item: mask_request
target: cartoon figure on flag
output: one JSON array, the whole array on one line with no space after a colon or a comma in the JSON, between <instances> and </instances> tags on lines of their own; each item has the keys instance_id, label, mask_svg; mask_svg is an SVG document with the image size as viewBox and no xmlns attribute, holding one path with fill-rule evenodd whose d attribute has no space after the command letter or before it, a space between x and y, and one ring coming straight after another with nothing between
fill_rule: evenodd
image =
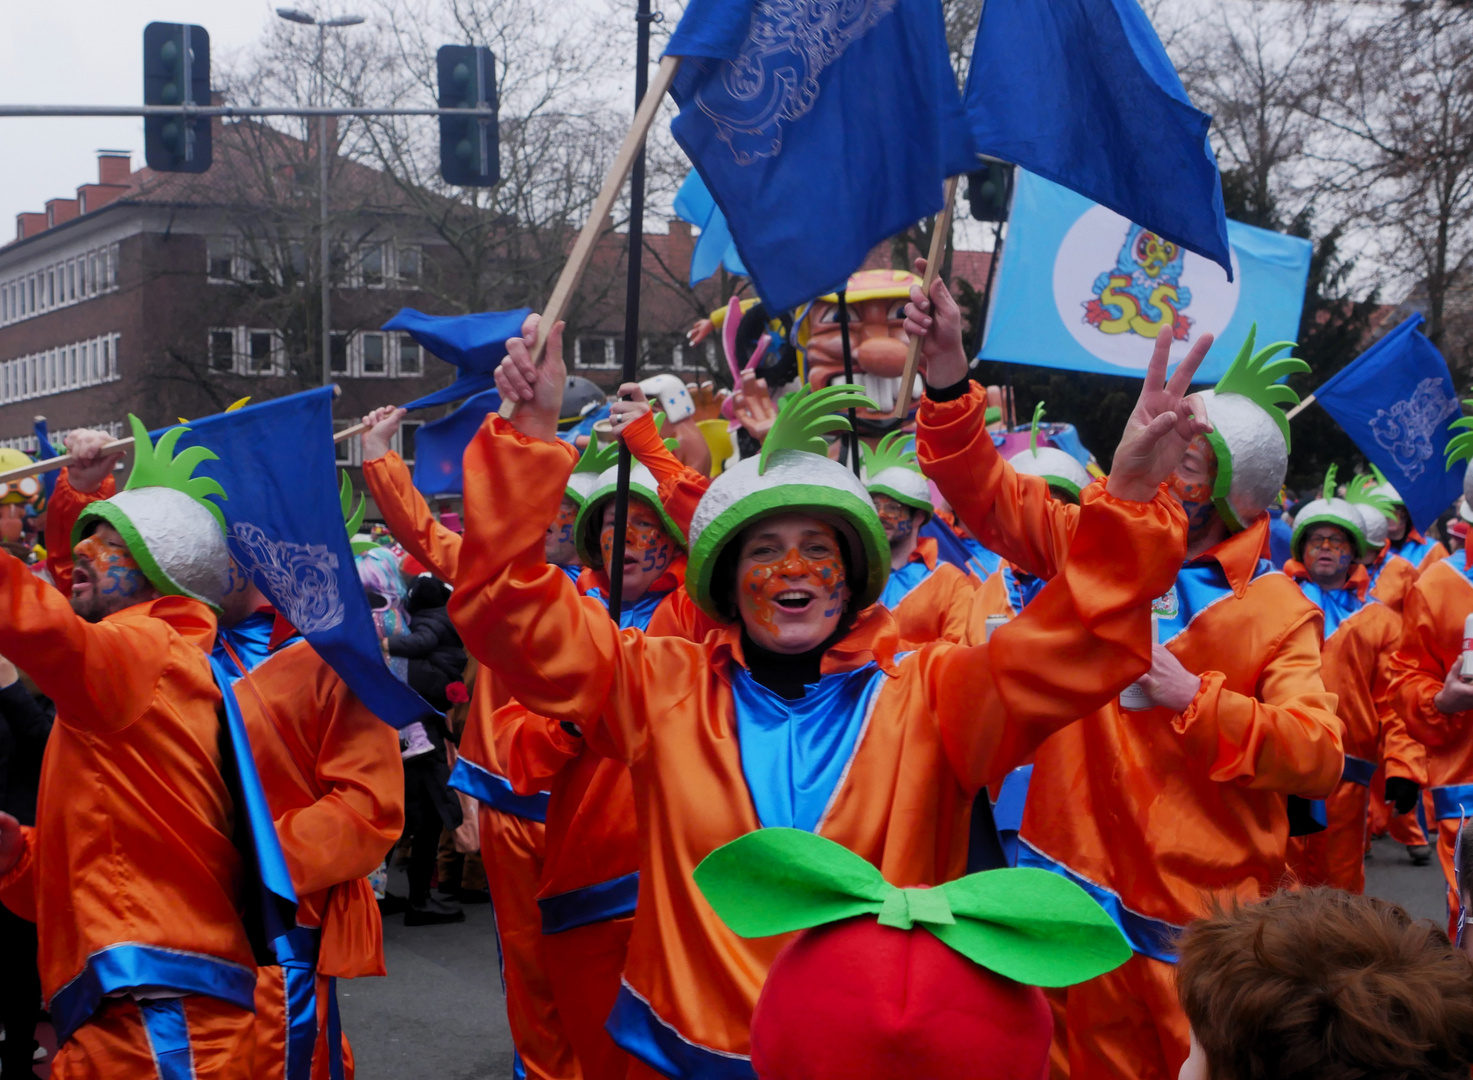
<instances>
[{"instance_id":1,"label":"cartoon figure on flag","mask_svg":"<svg viewBox=\"0 0 1473 1080\"><path fill-rule=\"evenodd\" d=\"M1132 222L1113 270L1101 273L1092 285L1095 299L1084 302L1084 321L1106 334L1134 333L1153 341L1163 327L1171 326L1175 341L1187 342L1193 320L1180 313L1192 303L1191 289L1180 284L1185 260L1185 249Z\"/></svg>"},{"instance_id":2,"label":"cartoon figure on flag","mask_svg":"<svg viewBox=\"0 0 1473 1080\"><path fill-rule=\"evenodd\" d=\"M1421 380L1409 397L1395 402L1389 409L1379 409L1369 423L1377 444L1393 455L1397 464L1409 480L1416 480L1425 469L1425 463L1434 456L1433 437L1446 419L1460 411L1457 400L1447 393L1442 377L1429 377Z\"/></svg>"}]
</instances>

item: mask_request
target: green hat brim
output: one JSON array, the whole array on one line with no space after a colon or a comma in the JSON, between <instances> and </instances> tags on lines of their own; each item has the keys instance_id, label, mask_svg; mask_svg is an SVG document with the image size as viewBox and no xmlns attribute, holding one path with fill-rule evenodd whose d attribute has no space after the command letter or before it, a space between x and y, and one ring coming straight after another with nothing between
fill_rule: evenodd
<instances>
[{"instance_id":1,"label":"green hat brim","mask_svg":"<svg viewBox=\"0 0 1473 1080\"><path fill-rule=\"evenodd\" d=\"M1234 533L1243 531L1246 527L1231 504L1230 496L1233 478L1232 455L1227 443L1220 433L1215 429L1205 435L1216 456L1217 473L1212 495L1215 507L1230 531Z\"/></svg>"},{"instance_id":2,"label":"green hat brim","mask_svg":"<svg viewBox=\"0 0 1473 1080\"><path fill-rule=\"evenodd\" d=\"M869 607L879 599L889 575L890 546L871 501L861 501L856 494L835 487L813 484L782 484L753 491L730 505L701 531L690 557L686 580L687 591L699 608L711 617L724 620L728 617L716 604L712 591L713 576L725 546L755 521L777 514L805 513L841 518L857 535L865 557L865 582L857 594L859 609Z\"/></svg>"},{"instance_id":3,"label":"green hat brim","mask_svg":"<svg viewBox=\"0 0 1473 1080\"><path fill-rule=\"evenodd\" d=\"M222 610L219 604L185 588L168 575L157 562L141 534L126 513L116 504L108 500L100 500L88 504L80 513L72 531L72 547L82 539L87 526L93 522L105 523L111 526L120 534L134 559L150 583L163 595L183 596L204 603L218 615Z\"/></svg>"},{"instance_id":4,"label":"green hat brim","mask_svg":"<svg viewBox=\"0 0 1473 1080\"><path fill-rule=\"evenodd\" d=\"M575 550L585 566L598 569L602 563L602 554L598 539L602 526L603 505L614 498L618 487L611 484L598 489L582 503L575 521L574 532ZM640 499L655 511L664 530L684 550L687 544L686 537L669 516L657 494L642 484L631 483L629 489L630 497Z\"/></svg>"},{"instance_id":5,"label":"green hat brim","mask_svg":"<svg viewBox=\"0 0 1473 1080\"><path fill-rule=\"evenodd\" d=\"M921 500L912 495L905 494L893 486L881 483L872 483L866 487L871 495L883 495L914 509L921 510L928 515L933 515L935 509L929 499Z\"/></svg>"},{"instance_id":6,"label":"green hat brim","mask_svg":"<svg viewBox=\"0 0 1473 1080\"><path fill-rule=\"evenodd\" d=\"M1353 523L1337 514L1322 512L1310 515L1302 519L1296 519L1291 538L1291 554L1298 561L1302 562L1304 542L1310 529L1316 525L1327 524L1343 529L1350 535L1357 552L1357 557L1364 557L1369 551L1371 547L1358 523Z\"/></svg>"}]
</instances>

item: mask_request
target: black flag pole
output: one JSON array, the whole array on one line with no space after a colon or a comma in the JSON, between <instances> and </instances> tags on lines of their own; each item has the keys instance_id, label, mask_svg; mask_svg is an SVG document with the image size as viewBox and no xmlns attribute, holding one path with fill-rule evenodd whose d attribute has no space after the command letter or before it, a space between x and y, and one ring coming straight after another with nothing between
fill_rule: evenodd
<instances>
[{"instance_id":1,"label":"black flag pole","mask_svg":"<svg viewBox=\"0 0 1473 1080\"><path fill-rule=\"evenodd\" d=\"M645 151L642 143L631 171L630 212L628 235L628 267L623 358L621 384L636 381L639 355L639 317L642 262L642 233L645 196ZM609 611L616 624L620 623L623 594L622 571L625 551L631 464L631 454L622 439L619 448L611 556L605 568L609 581ZM650 49L650 26L655 17L651 11L650 0L639 0L637 15L637 39L635 85L635 108L637 114L647 90Z\"/></svg>"},{"instance_id":2,"label":"black flag pole","mask_svg":"<svg viewBox=\"0 0 1473 1080\"><path fill-rule=\"evenodd\" d=\"M839 314L841 343L846 383L854 384L853 362L851 347L849 320L849 312L846 289L840 289L837 294ZM851 405L848 410L848 417L850 424L850 451L852 467L856 477L861 476L861 458L856 408Z\"/></svg>"}]
</instances>

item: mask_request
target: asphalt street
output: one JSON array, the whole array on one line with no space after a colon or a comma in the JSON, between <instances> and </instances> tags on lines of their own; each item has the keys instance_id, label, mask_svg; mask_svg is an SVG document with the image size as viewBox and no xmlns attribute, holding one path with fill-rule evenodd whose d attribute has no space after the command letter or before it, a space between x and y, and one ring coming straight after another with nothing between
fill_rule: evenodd
<instances>
[{"instance_id":1,"label":"asphalt street","mask_svg":"<svg viewBox=\"0 0 1473 1080\"><path fill-rule=\"evenodd\" d=\"M512 1050L501 992L493 916L489 906L472 906L465 923L448 926L405 928L400 915L385 918L384 935L388 977L340 982L340 999L344 1026L355 1050L358 1080L509 1080L512 1075ZM1443 926L1445 920L1442 881L1436 862L1427 867L1412 867L1402 847L1389 840L1376 841L1366 864L1368 893L1404 905L1414 917L1430 919ZM390 889L403 895L403 878L396 874Z\"/></svg>"}]
</instances>

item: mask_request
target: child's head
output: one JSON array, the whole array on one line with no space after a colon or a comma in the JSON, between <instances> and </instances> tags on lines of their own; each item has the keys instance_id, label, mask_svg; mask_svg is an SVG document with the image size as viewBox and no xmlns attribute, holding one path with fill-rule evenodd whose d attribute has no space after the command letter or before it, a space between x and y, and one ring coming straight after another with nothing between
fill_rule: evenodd
<instances>
[{"instance_id":1,"label":"child's head","mask_svg":"<svg viewBox=\"0 0 1473 1080\"><path fill-rule=\"evenodd\" d=\"M1431 923L1415 922L1398 905L1324 888L1280 892L1259 902L1220 909L1190 925L1182 938L1177 973L1179 994L1192 1029L1193 1051L1180 1080L1334 1080L1380 1076L1424 1079L1467 1078L1473 1055L1473 965Z\"/></svg>"}]
</instances>

